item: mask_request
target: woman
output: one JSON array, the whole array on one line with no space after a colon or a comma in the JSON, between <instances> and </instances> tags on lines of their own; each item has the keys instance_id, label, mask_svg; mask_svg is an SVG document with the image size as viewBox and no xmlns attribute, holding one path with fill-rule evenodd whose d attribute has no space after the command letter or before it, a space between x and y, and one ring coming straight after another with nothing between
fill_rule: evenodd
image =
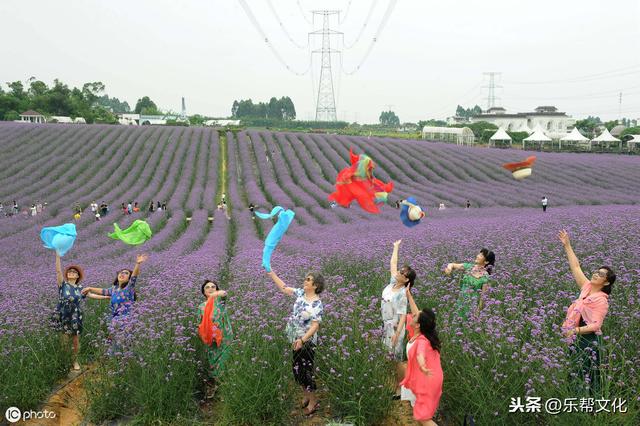
<instances>
[{"instance_id":1,"label":"woman","mask_svg":"<svg viewBox=\"0 0 640 426\"><path fill-rule=\"evenodd\" d=\"M573 360L575 374L581 381L581 390L586 382L588 393L592 396L599 396L601 388L600 364L601 328L608 311L608 299L616 279L616 273L608 266L602 266L592 274L591 280L587 278L581 269L579 261L572 248L568 233L563 229L558 236L564 248L574 280L580 289L580 296L569 306L562 329L566 337L570 338L572 342L570 350Z\"/></svg>"},{"instance_id":2,"label":"woman","mask_svg":"<svg viewBox=\"0 0 640 426\"><path fill-rule=\"evenodd\" d=\"M69 265L65 270L63 275L60 256L56 253L56 279L58 287L58 301L53 319L55 329L61 332L66 336L72 336L73 366L73 371L80 371L80 366L78 362L79 342L79 337L83 330L83 314L80 302L85 296L81 282L83 278L83 271L79 266L73 265ZM106 299L107 297L90 294L89 297L95 299Z\"/></svg>"},{"instance_id":3,"label":"woman","mask_svg":"<svg viewBox=\"0 0 640 426\"><path fill-rule=\"evenodd\" d=\"M395 395L395 399L400 399L400 387L399 383L402 379L404 375L404 366L403 362L404 358L404 341L407 307L407 300L405 291L406 286L410 288L415 282L416 274L414 270L405 264L399 271L397 267L399 247L401 243L401 239L393 243L393 250L390 262L390 282L384 289L382 293L381 310L383 325L383 342L389 353L393 357L396 362L396 369L397 383Z\"/></svg>"},{"instance_id":4,"label":"woman","mask_svg":"<svg viewBox=\"0 0 640 426\"><path fill-rule=\"evenodd\" d=\"M233 334L230 321L226 312L225 301L228 292L219 289L218 284L211 280L205 280L201 287L201 292L206 300L199 305L198 314L200 328L206 327L205 321L212 323L213 335L213 341L207 347L207 356L209 364L208 374L209 378L217 378L223 370L225 362L230 354L229 345L233 338ZM205 311L211 311L210 317L205 318Z\"/></svg>"},{"instance_id":5,"label":"woman","mask_svg":"<svg viewBox=\"0 0 640 426\"><path fill-rule=\"evenodd\" d=\"M489 287L489 279L495 266L495 254L484 247L476 256L474 263L449 263L444 270L445 274L449 275L455 270L463 270L464 274L460 282L460 291L456 306L458 314L462 319L467 319L468 315L471 310L479 311L482 307L482 300L480 296L488 291Z\"/></svg>"},{"instance_id":6,"label":"woman","mask_svg":"<svg viewBox=\"0 0 640 426\"><path fill-rule=\"evenodd\" d=\"M427 308L420 311L414 301L409 286L406 290L406 294L411 310L411 326L413 333L407 345L407 353L408 359L406 375L401 385L410 391L414 398L413 409L414 419L421 425L438 426L433 420L433 416L437 408L442 394L443 378L440 356L440 343L436 329L436 318L434 312Z\"/></svg>"},{"instance_id":7,"label":"woman","mask_svg":"<svg viewBox=\"0 0 640 426\"><path fill-rule=\"evenodd\" d=\"M91 293L106 296L111 299L111 304L112 320L119 317L122 318L127 316L131 307L136 299L135 286L140 270L140 265L148 259L147 254L137 255L136 263L133 271L126 269L119 271L116 278L113 283L112 287L108 289L89 287L82 290L83 294Z\"/></svg>"},{"instance_id":8,"label":"woman","mask_svg":"<svg viewBox=\"0 0 640 426\"><path fill-rule=\"evenodd\" d=\"M148 209L148 212L152 213L153 211L154 213L154 203L155 202L151 201Z\"/></svg>"},{"instance_id":9,"label":"woman","mask_svg":"<svg viewBox=\"0 0 640 426\"><path fill-rule=\"evenodd\" d=\"M295 380L303 389L304 397L301 405L305 415L310 416L316 412L319 406L316 394L316 385L314 377L314 359L317 342L317 331L322 320L323 310L323 305L319 295L324 289L324 279L320 274L312 273L307 274L302 289L287 287L283 281L272 271L267 273L283 294L296 297L292 313L287 325L287 334L293 350L293 372Z\"/></svg>"}]
</instances>

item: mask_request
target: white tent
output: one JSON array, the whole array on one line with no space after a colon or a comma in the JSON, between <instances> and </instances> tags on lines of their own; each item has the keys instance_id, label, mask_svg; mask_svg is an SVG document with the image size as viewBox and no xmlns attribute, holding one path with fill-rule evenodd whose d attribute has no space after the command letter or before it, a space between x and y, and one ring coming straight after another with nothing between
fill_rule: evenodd
<instances>
[{"instance_id":1,"label":"white tent","mask_svg":"<svg viewBox=\"0 0 640 426\"><path fill-rule=\"evenodd\" d=\"M528 142L539 142L541 146L544 142L552 142L552 139L547 136L546 135L542 129L538 126L537 126L533 133L529 136L527 138L523 139L523 149L525 149L525 143Z\"/></svg>"},{"instance_id":2,"label":"white tent","mask_svg":"<svg viewBox=\"0 0 640 426\"><path fill-rule=\"evenodd\" d=\"M475 139L473 132L470 128L466 127L459 128L455 127L442 127L424 126L422 130L422 139L446 142L454 142L459 145L474 145Z\"/></svg>"},{"instance_id":3,"label":"white tent","mask_svg":"<svg viewBox=\"0 0 640 426\"><path fill-rule=\"evenodd\" d=\"M636 146L640 146L640 135L631 135L633 138L627 141L627 144L629 151L635 150Z\"/></svg>"},{"instance_id":4,"label":"white tent","mask_svg":"<svg viewBox=\"0 0 640 426\"><path fill-rule=\"evenodd\" d=\"M576 127L574 127L572 131L568 134L560 139L560 149L561 147L562 142L575 143L582 144L586 144L590 142L589 139L582 135Z\"/></svg>"},{"instance_id":5,"label":"white tent","mask_svg":"<svg viewBox=\"0 0 640 426\"><path fill-rule=\"evenodd\" d=\"M593 145L593 143L602 144L603 142L607 144L608 147L611 142L616 142L620 143L621 141L617 138L611 135L609 131L605 128L601 134L597 137L591 140L591 144Z\"/></svg>"},{"instance_id":6,"label":"white tent","mask_svg":"<svg viewBox=\"0 0 640 426\"><path fill-rule=\"evenodd\" d=\"M510 146L512 142L512 139L501 126L490 138L489 142L489 146L491 146L495 144L495 142L499 141L508 142Z\"/></svg>"}]
</instances>

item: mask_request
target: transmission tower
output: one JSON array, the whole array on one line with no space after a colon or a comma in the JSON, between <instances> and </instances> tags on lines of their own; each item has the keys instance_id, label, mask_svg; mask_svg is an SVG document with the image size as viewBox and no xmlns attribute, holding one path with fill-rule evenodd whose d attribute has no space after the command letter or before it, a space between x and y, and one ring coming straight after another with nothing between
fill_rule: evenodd
<instances>
[{"instance_id":1,"label":"transmission tower","mask_svg":"<svg viewBox=\"0 0 640 426\"><path fill-rule=\"evenodd\" d=\"M310 32L309 35L322 35L322 45L321 49L315 50L311 53L321 53L321 66L316 111L316 121L336 121L337 119L331 62L331 53L340 53L340 50L331 49L330 39L332 35L342 35L343 33L330 29L330 17L333 15L338 15L340 11L330 10L312 10L314 19L316 15L322 16L323 22L322 30Z\"/></svg>"},{"instance_id":2,"label":"transmission tower","mask_svg":"<svg viewBox=\"0 0 640 426\"><path fill-rule=\"evenodd\" d=\"M186 98L182 97L182 105L181 114L180 118L184 120L187 116L186 108L185 99Z\"/></svg>"},{"instance_id":3,"label":"transmission tower","mask_svg":"<svg viewBox=\"0 0 640 426\"><path fill-rule=\"evenodd\" d=\"M495 88L502 88L502 86L496 85L495 77L502 74L498 72L486 72L482 74L489 76L489 86L483 86L483 88L488 88L487 105L487 109L495 107L495 101L500 98L495 97Z\"/></svg>"}]
</instances>

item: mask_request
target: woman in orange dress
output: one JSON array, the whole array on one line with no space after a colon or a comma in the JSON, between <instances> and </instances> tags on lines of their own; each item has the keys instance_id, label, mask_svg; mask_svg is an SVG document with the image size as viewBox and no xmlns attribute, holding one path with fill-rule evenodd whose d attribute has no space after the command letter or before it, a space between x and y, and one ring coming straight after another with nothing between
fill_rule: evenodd
<instances>
[{"instance_id":1,"label":"woman in orange dress","mask_svg":"<svg viewBox=\"0 0 640 426\"><path fill-rule=\"evenodd\" d=\"M401 384L415 395L415 403L413 407L414 418L420 425L438 426L432 419L437 408L442 394L443 378L440 357L440 342L437 334L435 313L429 308L419 310L412 296L409 287L406 292L411 311L411 326L413 330L413 337L409 340L408 359L406 375Z\"/></svg>"}]
</instances>

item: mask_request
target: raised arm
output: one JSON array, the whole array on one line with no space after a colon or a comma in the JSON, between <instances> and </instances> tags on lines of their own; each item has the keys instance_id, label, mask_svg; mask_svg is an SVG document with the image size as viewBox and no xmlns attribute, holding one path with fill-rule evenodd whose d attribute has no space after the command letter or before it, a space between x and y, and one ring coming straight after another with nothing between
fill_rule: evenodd
<instances>
[{"instance_id":1,"label":"raised arm","mask_svg":"<svg viewBox=\"0 0 640 426\"><path fill-rule=\"evenodd\" d=\"M56 251L56 278L59 288L64 280L61 264L61 260L59 255Z\"/></svg>"},{"instance_id":2,"label":"raised arm","mask_svg":"<svg viewBox=\"0 0 640 426\"><path fill-rule=\"evenodd\" d=\"M109 299L112 297L108 296L105 296L88 292L86 295L87 297L92 299L101 300Z\"/></svg>"},{"instance_id":3,"label":"raised arm","mask_svg":"<svg viewBox=\"0 0 640 426\"><path fill-rule=\"evenodd\" d=\"M416 304L411 292L410 287L407 287L406 290L405 290L411 313L414 317L419 314L420 311Z\"/></svg>"},{"instance_id":4,"label":"raised arm","mask_svg":"<svg viewBox=\"0 0 640 426\"><path fill-rule=\"evenodd\" d=\"M132 277L136 277L139 275L140 269L140 264L145 262L148 258L148 255L144 254L140 254L142 255L137 255L136 263L132 274Z\"/></svg>"},{"instance_id":5,"label":"raised arm","mask_svg":"<svg viewBox=\"0 0 640 426\"><path fill-rule=\"evenodd\" d=\"M390 273L392 277L396 276L398 272L397 266L398 262L398 253L400 244L402 240L398 240L393 243L393 250L390 262Z\"/></svg>"},{"instance_id":6,"label":"raised arm","mask_svg":"<svg viewBox=\"0 0 640 426\"><path fill-rule=\"evenodd\" d=\"M571 245L569 236L566 230L561 230L558 235L558 237L563 245L569 264L572 274L579 288L584 284L588 279L583 272L580 266L579 261L572 248Z\"/></svg>"},{"instance_id":7,"label":"raised arm","mask_svg":"<svg viewBox=\"0 0 640 426\"><path fill-rule=\"evenodd\" d=\"M444 271L444 272L446 275L450 275L454 270L460 270L464 269L464 264L462 263L448 263Z\"/></svg>"},{"instance_id":8,"label":"raised arm","mask_svg":"<svg viewBox=\"0 0 640 426\"><path fill-rule=\"evenodd\" d=\"M272 271L267 273L267 274L278 287L281 292L285 294L290 296L294 295L294 288L288 287L286 285L275 273L275 272Z\"/></svg>"}]
</instances>

